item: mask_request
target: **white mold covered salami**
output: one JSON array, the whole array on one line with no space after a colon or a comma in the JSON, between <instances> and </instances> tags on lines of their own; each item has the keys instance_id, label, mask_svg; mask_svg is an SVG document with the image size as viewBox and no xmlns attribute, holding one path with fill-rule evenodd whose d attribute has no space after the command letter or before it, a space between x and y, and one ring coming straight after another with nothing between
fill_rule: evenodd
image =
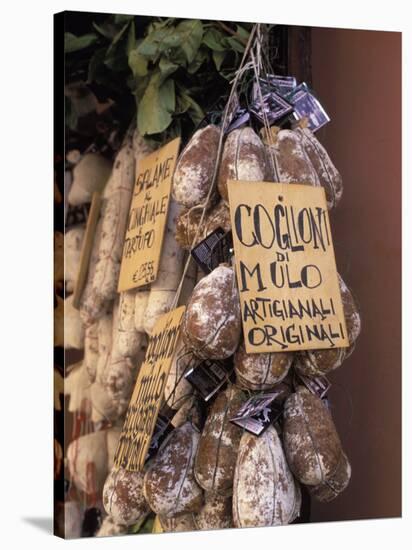
<instances>
[{"instance_id":1,"label":"white mold covered salami","mask_svg":"<svg viewBox=\"0 0 412 550\"><path fill-rule=\"evenodd\" d=\"M69 397L68 411L72 413L82 413L88 417L91 413L91 401L90 382L86 370L84 361L71 366L70 373L65 377L63 385L64 385L64 394Z\"/></svg>"},{"instance_id":2,"label":"white mold covered salami","mask_svg":"<svg viewBox=\"0 0 412 550\"><path fill-rule=\"evenodd\" d=\"M168 218L167 223L158 273L156 280L152 283L148 300L144 315L143 326L146 333L150 335L156 323L162 315L168 312L172 305L183 271L183 251L179 246L175 238L176 217L180 211L180 207L175 201L171 200L169 207Z\"/></svg>"},{"instance_id":3,"label":"white mold covered salami","mask_svg":"<svg viewBox=\"0 0 412 550\"><path fill-rule=\"evenodd\" d=\"M239 347L235 354L234 359L236 378L237 384L243 388L257 391L271 389L281 382L287 375L294 359L294 353L289 352L287 353L279 352L273 353L247 354L243 342Z\"/></svg>"},{"instance_id":4,"label":"white mold covered salami","mask_svg":"<svg viewBox=\"0 0 412 550\"><path fill-rule=\"evenodd\" d=\"M240 444L235 473L233 496L233 518L236 527L249 527L281 525L291 523L299 514L301 498L300 489L295 481L285 458L281 442L275 428L271 425L259 438L244 431Z\"/></svg>"},{"instance_id":5,"label":"white mold covered salami","mask_svg":"<svg viewBox=\"0 0 412 550\"><path fill-rule=\"evenodd\" d=\"M199 243L218 228L222 228L227 233L231 228L230 214L228 205L222 200L206 212L202 226L198 226L202 215L202 209L186 209L181 212L177 218L176 223L176 240L181 247L186 250L191 250L191 248Z\"/></svg>"},{"instance_id":6,"label":"white mold covered salami","mask_svg":"<svg viewBox=\"0 0 412 550\"><path fill-rule=\"evenodd\" d=\"M234 527L232 516L232 498L230 497L215 495L206 495L205 499L205 503L199 512L193 515L194 522L198 530L206 530L230 528Z\"/></svg>"},{"instance_id":7,"label":"white mold covered salami","mask_svg":"<svg viewBox=\"0 0 412 550\"><path fill-rule=\"evenodd\" d=\"M319 178L303 146L299 135L292 130L285 129L281 130L274 127L272 129L273 144L267 146L268 156L271 155L271 165L275 171L271 176L272 181L282 183L290 183L305 184L315 186L320 186Z\"/></svg>"},{"instance_id":8,"label":"white mold covered salami","mask_svg":"<svg viewBox=\"0 0 412 550\"><path fill-rule=\"evenodd\" d=\"M137 524L141 524L149 513L150 509L143 495L143 483L144 473L128 471L122 468L118 469L112 468L105 482L103 490L103 504L107 513L116 523L128 526Z\"/></svg>"},{"instance_id":9,"label":"white mold covered salami","mask_svg":"<svg viewBox=\"0 0 412 550\"><path fill-rule=\"evenodd\" d=\"M209 125L204 128L197 130L181 153L174 173L172 194L177 203L183 206L190 207L202 204L207 197L212 182L215 165L217 161L218 148L220 136L220 131L218 127L213 125Z\"/></svg>"},{"instance_id":10,"label":"white mold covered salami","mask_svg":"<svg viewBox=\"0 0 412 550\"><path fill-rule=\"evenodd\" d=\"M96 378L98 358L99 357L98 338L98 322L96 322L86 327L85 331L84 350L84 367L86 370L90 383L94 382Z\"/></svg>"},{"instance_id":11,"label":"white mold covered salami","mask_svg":"<svg viewBox=\"0 0 412 550\"><path fill-rule=\"evenodd\" d=\"M135 329L139 333L145 333L144 324L146 310L150 293L150 289L144 287L136 289L135 294L134 320Z\"/></svg>"},{"instance_id":12,"label":"white mold covered salami","mask_svg":"<svg viewBox=\"0 0 412 550\"><path fill-rule=\"evenodd\" d=\"M87 327L97 322L98 317L94 308L93 307L92 295L96 266L99 259L99 253L100 243L102 236L102 219L104 215L105 203L102 203L100 211L100 217L97 223L93 240L90 256L86 282L80 300L80 315L86 328Z\"/></svg>"},{"instance_id":13,"label":"white mold covered salami","mask_svg":"<svg viewBox=\"0 0 412 550\"><path fill-rule=\"evenodd\" d=\"M119 312L116 330L116 334L115 338L117 343L117 347L119 355L124 358L133 358L138 352L140 348L142 340L142 334L136 330L135 321L135 299L136 291L133 289L120 293L119 301Z\"/></svg>"},{"instance_id":14,"label":"white mold covered salami","mask_svg":"<svg viewBox=\"0 0 412 550\"><path fill-rule=\"evenodd\" d=\"M98 257L95 267L90 292L83 301L83 314L87 322L91 322L103 315L108 303L114 299L117 293L118 280L129 207L134 185L135 159L147 155L151 150L138 135L133 138L133 132L129 131L126 135L122 146L115 160L112 172L103 194L103 208L101 216L101 236L98 251Z\"/></svg>"},{"instance_id":15,"label":"white mold covered salami","mask_svg":"<svg viewBox=\"0 0 412 550\"><path fill-rule=\"evenodd\" d=\"M341 176L331 160L326 150L308 127L298 127L295 131L300 137L304 148L319 178L320 184L325 190L326 198L329 209L336 207L342 197L343 187Z\"/></svg>"},{"instance_id":16,"label":"white mold covered salami","mask_svg":"<svg viewBox=\"0 0 412 550\"><path fill-rule=\"evenodd\" d=\"M260 181L265 181L267 178L267 164L265 148L261 140L251 127L245 127L240 129L236 129L230 132L226 140L222 157L218 181L218 189L220 194L225 201L228 201L227 180Z\"/></svg>"},{"instance_id":17,"label":"white mold covered salami","mask_svg":"<svg viewBox=\"0 0 412 550\"><path fill-rule=\"evenodd\" d=\"M137 372L130 361L119 355L115 337L118 319L118 302L113 305L113 311L107 313L98 320L97 325L98 358L96 368L95 379L90 388L92 407L92 419L95 423L101 420L116 421L125 414L133 388Z\"/></svg>"},{"instance_id":18,"label":"white mold covered salami","mask_svg":"<svg viewBox=\"0 0 412 550\"><path fill-rule=\"evenodd\" d=\"M238 347L241 333L241 324L239 296L233 269L222 264L215 269L208 275L199 281L194 290L185 312L182 329L184 343L186 347L200 357L205 357L213 359L225 359L232 355Z\"/></svg>"},{"instance_id":19,"label":"white mold covered salami","mask_svg":"<svg viewBox=\"0 0 412 550\"><path fill-rule=\"evenodd\" d=\"M158 516L162 530L165 532L181 532L194 531L197 529L196 525L194 521L193 514L189 513L185 514L181 514L175 517L168 518L164 516Z\"/></svg>"},{"instance_id":20,"label":"white mold covered salami","mask_svg":"<svg viewBox=\"0 0 412 550\"><path fill-rule=\"evenodd\" d=\"M151 508L155 513L169 518L184 513L199 511L203 503L203 494L202 490L195 480L193 469L195 456L197 449L200 435L190 422L187 422L180 427L175 429L163 443L156 456L151 463L145 475L144 482L144 495Z\"/></svg>"},{"instance_id":21,"label":"white mold covered salami","mask_svg":"<svg viewBox=\"0 0 412 550\"><path fill-rule=\"evenodd\" d=\"M232 385L223 392L219 393L210 410L201 436L195 462L195 478L205 491L216 494L230 496L232 489L234 472L239 445L243 430L229 421L236 413L245 399L243 392Z\"/></svg>"},{"instance_id":22,"label":"white mold covered salami","mask_svg":"<svg viewBox=\"0 0 412 550\"><path fill-rule=\"evenodd\" d=\"M73 168L73 181L68 196L68 202L72 205L79 205L85 203L90 202L94 192L98 192L102 191L110 175L112 166L110 161L101 155L96 153L86 153Z\"/></svg>"},{"instance_id":23,"label":"white mold covered salami","mask_svg":"<svg viewBox=\"0 0 412 550\"><path fill-rule=\"evenodd\" d=\"M78 310L73 307L73 294L64 300L64 347L67 349L83 349L84 345L85 333L83 324Z\"/></svg>"},{"instance_id":24,"label":"white mold covered salami","mask_svg":"<svg viewBox=\"0 0 412 550\"><path fill-rule=\"evenodd\" d=\"M315 486L310 486L309 489L310 494L317 500L321 502L329 502L335 499L340 493L344 491L350 482L351 474L351 467L348 459L346 455L342 452L340 460L336 469L322 484Z\"/></svg>"},{"instance_id":25,"label":"white mold covered salami","mask_svg":"<svg viewBox=\"0 0 412 550\"><path fill-rule=\"evenodd\" d=\"M65 262L64 260L66 291L73 292L77 278L80 265L81 250L85 232L85 225L78 225L68 230L65 234L64 244Z\"/></svg>"},{"instance_id":26,"label":"white mold covered salami","mask_svg":"<svg viewBox=\"0 0 412 550\"><path fill-rule=\"evenodd\" d=\"M359 310L352 294L340 275L339 276L339 284L348 336L349 344L349 348L341 348L310 350L301 352L297 354L297 359L295 367L298 372L304 375L313 377L318 376L323 376L341 366L343 362L352 352L361 329L361 320Z\"/></svg>"},{"instance_id":27,"label":"white mold covered salami","mask_svg":"<svg viewBox=\"0 0 412 550\"><path fill-rule=\"evenodd\" d=\"M80 437L72 441L67 450L67 461L71 478L78 489L89 495L101 495L106 478L113 464L113 460L115 451L120 434L120 428L111 428L104 430L91 433Z\"/></svg>"},{"instance_id":28,"label":"white mold covered salami","mask_svg":"<svg viewBox=\"0 0 412 550\"><path fill-rule=\"evenodd\" d=\"M340 440L330 413L323 401L301 385L295 393L291 394L286 400L284 410L284 427L283 432L285 451L289 465L294 474L300 482L307 485L316 486L325 482L337 469L343 452Z\"/></svg>"}]
</instances>

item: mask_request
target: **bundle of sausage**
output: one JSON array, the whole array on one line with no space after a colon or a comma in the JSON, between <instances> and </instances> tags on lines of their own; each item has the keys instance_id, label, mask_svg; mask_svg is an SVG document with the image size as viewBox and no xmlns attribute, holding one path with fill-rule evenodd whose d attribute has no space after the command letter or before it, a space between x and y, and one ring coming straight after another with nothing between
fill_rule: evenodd
<instances>
[{"instance_id":1,"label":"bundle of sausage","mask_svg":"<svg viewBox=\"0 0 412 550\"><path fill-rule=\"evenodd\" d=\"M339 349L247 354L243 343L239 295L234 269L228 260L206 274L198 273L192 263L186 287L178 302L186 305L177 352L169 374L163 402L168 408L173 429L163 442L156 455L147 461L142 472L128 472L114 467L107 478L103 492L103 504L112 522L120 526L140 525L149 513L156 514L156 530L177 531L279 525L295 522L301 513L302 490L308 491L313 498L326 503L338 496L350 482L351 469L326 402L305 386L303 380L324 376L340 366L353 350L360 331L360 315L351 292L340 276L340 288L350 346ZM172 202L158 280L148 289L134 291L134 330L149 335L156 320L171 307L182 273L185 254L216 229L231 230L226 180L269 181L292 184L304 183L325 188L328 208L334 208L342 196L342 180L325 149L310 130L304 127L287 130L272 127L264 142L249 126L234 130L226 136L223 151L219 156L220 128L210 125L197 131L181 153L174 175ZM232 421L246 399L280 389L281 415L259 436L248 432ZM191 364L212 364L224 360L231 368L227 380L207 403L185 377ZM129 313L126 325L132 327L133 300L128 297ZM214 186L213 175L216 165L218 169L217 181Z\"/></svg>"}]
</instances>

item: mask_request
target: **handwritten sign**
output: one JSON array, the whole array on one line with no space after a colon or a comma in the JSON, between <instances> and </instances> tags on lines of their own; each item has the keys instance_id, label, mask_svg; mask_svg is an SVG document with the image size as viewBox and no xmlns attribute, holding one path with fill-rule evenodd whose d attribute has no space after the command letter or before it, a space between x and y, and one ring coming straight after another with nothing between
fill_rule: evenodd
<instances>
[{"instance_id":1,"label":"handwritten sign","mask_svg":"<svg viewBox=\"0 0 412 550\"><path fill-rule=\"evenodd\" d=\"M164 233L166 225L169 202L173 175L179 150L180 138L176 138L160 149L145 157L139 164L129 215L124 244L118 288L119 292L151 283L156 279L159 265Z\"/></svg>"},{"instance_id":2,"label":"handwritten sign","mask_svg":"<svg viewBox=\"0 0 412 550\"><path fill-rule=\"evenodd\" d=\"M303 185L256 182L228 181L229 197L238 284L240 296L245 343L247 353L255 353L345 347L349 346L340 292L324 188Z\"/></svg>"},{"instance_id":3,"label":"handwritten sign","mask_svg":"<svg viewBox=\"0 0 412 550\"><path fill-rule=\"evenodd\" d=\"M185 307L182 306L162 316L156 324L150 338L145 358L140 370L128 409L114 460L116 467L121 467L131 471L139 471L143 468L163 399L166 382L175 352Z\"/></svg>"}]
</instances>

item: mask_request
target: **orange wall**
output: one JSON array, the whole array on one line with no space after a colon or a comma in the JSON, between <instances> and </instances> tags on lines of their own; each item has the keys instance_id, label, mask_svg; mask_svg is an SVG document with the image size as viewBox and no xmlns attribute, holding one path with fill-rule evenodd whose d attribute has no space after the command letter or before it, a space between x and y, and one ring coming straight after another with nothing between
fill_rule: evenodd
<instances>
[{"instance_id":1,"label":"orange wall","mask_svg":"<svg viewBox=\"0 0 412 550\"><path fill-rule=\"evenodd\" d=\"M330 377L333 384L331 395L334 416L345 448L352 464L353 474L350 487L330 504L312 504L312 521L399 516L401 512L401 299L400 291L401 209L401 33L313 28L312 36L313 87L333 121L317 133L343 175L344 191L342 201L331 217L338 267L344 279L353 290L360 304L363 326L354 354Z\"/></svg>"}]
</instances>

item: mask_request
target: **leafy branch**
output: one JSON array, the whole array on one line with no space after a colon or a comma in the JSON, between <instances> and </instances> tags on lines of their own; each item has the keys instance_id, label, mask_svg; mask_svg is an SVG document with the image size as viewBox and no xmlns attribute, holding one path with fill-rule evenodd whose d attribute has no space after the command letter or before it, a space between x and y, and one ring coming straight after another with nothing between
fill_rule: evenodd
<instances>
[{"instance_id":1,"label":"leafy branch","mask_svg":"<svg viewBox=\"0 0 412 550\"><path fill-rule=\"evenodd\" d=\"M140 133L158 141L164 141L175 135L189 136L218 99L227 95L229 87L228 82L233 76L249 35L251 25L216 21L182 20L171 18L148 18L126 15L107 16L103 21L93 20L85 33L77 35L73 32L65 32L66 65L67 69L66 80L70 83L85 85L95 93L103 93L105 101L109 100L119 108L123 105L130 106L132 99L136 107L135 116ZM71 128L76 129L76 105L68 105Z\"/></svg>"}]
</instances>

